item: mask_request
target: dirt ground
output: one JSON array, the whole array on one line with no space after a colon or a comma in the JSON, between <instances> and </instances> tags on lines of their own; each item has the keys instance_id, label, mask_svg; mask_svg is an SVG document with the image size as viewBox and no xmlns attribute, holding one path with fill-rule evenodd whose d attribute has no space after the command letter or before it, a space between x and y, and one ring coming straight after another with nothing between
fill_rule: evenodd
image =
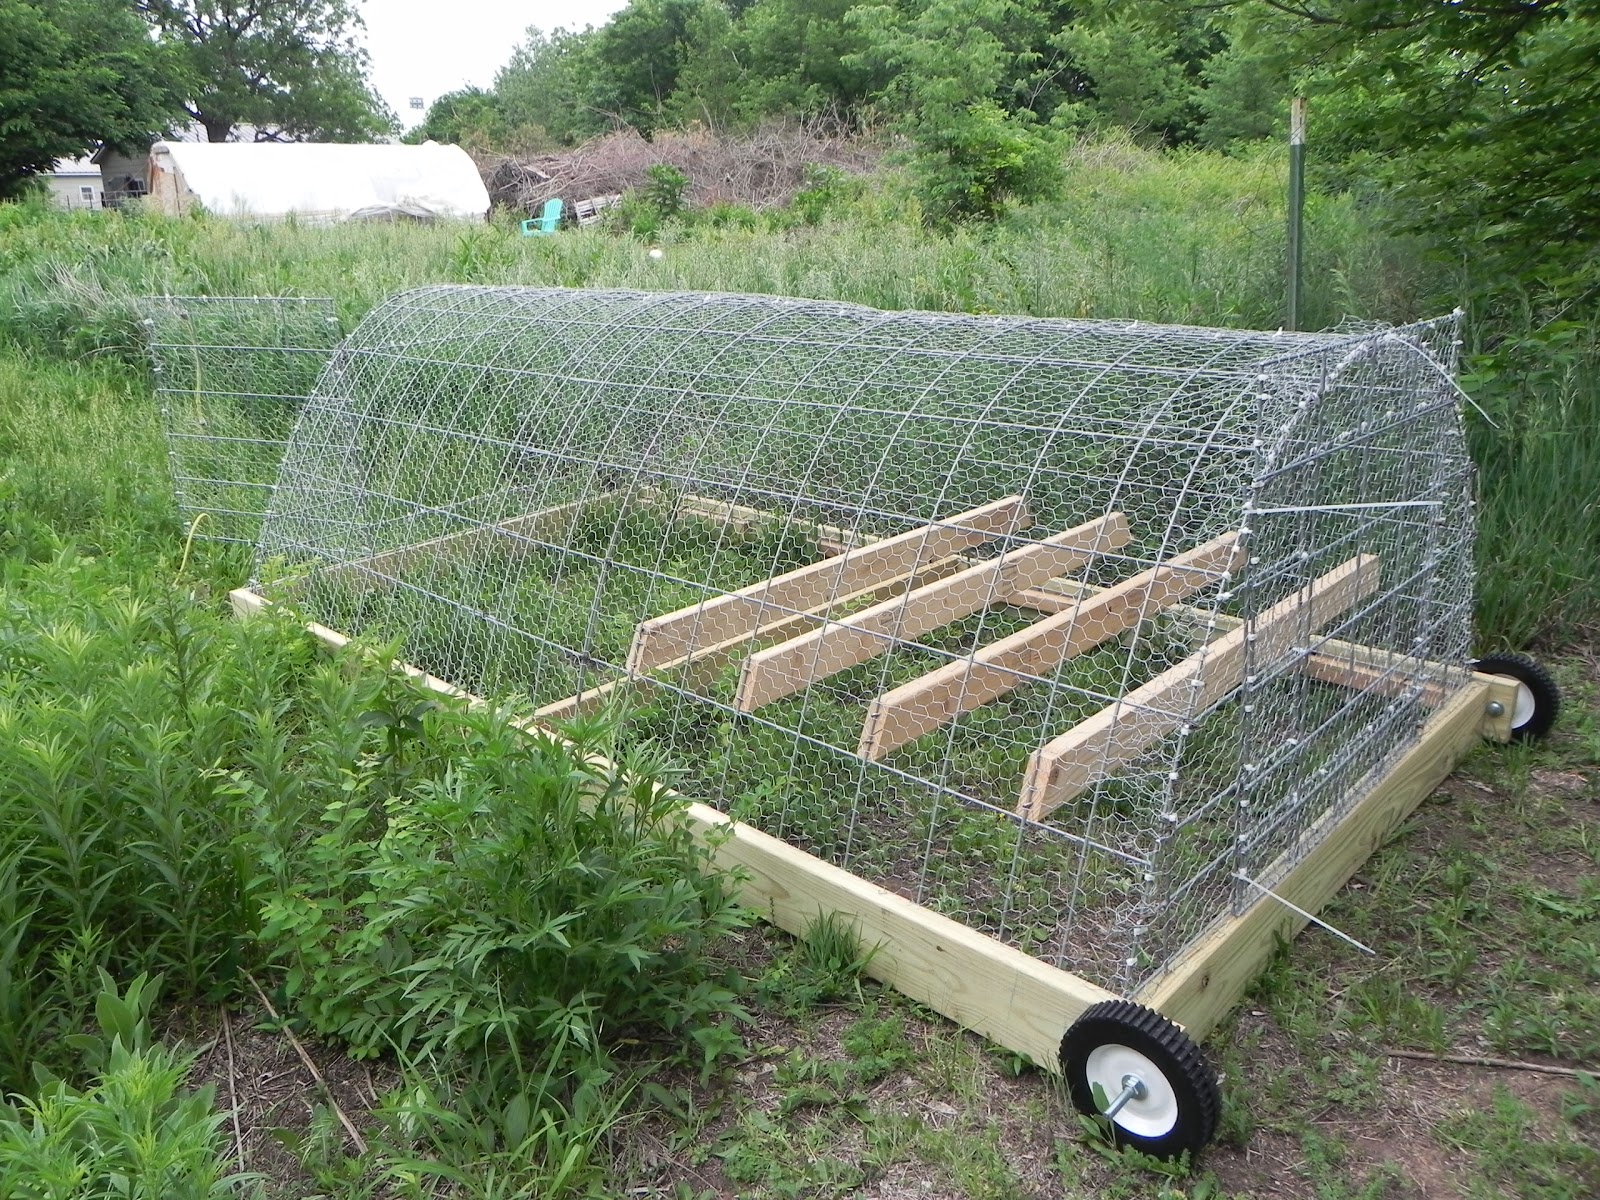
<instances>
[{"instance_id":1,"label":"dirt ground","mask_svg":"<svg viewBox=\"0 0 1600 1200\"><path fill-rule=\"evenodd\" d=\"M613 1138L615 1194L642 1198L815 1196L918 1200L994 1197L1236 1197L1254 1200L1451 1200L1506 1196L1564 1200L1600 1195L1600 1091L1577 1077L1600 1061L1600 741L1595 712L1600 666L1591 655L1564 663L1568 718L1543 748L1480 751L1452 776L1330 906L1330 917L1380 949L1374 961L1313 928L1287 947L1206 1050L1223 1075L1224 1106L1218 1140L1186 1174L1121 1156L1072 1112L1059 1083L870 981L840 998L785 1011L782 989L755 990L746 1062L707 1085L685 1071L659 1072L653 1080L679 1103L626 1119ZM267 1174L278 1197L336 1191L341 1171L358 1171L360 1131L374 1129L379 1099L399 1082L388 1064L355 1062L311 1037L293 1038L260 1007L189 1012L171 1032L206 1048L194 1078L214 1086L242 1167ZM764 927L751 928L732 949L732 963L749 980L766 979L794 944ZM1435 1052L1507 1065L1429 1060Z\"/></svg>"}]
</instances>

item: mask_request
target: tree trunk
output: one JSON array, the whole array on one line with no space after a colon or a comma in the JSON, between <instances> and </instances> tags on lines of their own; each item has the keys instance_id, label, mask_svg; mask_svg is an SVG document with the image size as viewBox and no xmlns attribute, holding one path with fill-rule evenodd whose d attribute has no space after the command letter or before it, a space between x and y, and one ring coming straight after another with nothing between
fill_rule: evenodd
<instances>
[{"instance_id":1,"label":"tree trunk","mask_svg":"<svg viewBox=\"0 0 1600 1200\"><path fill-rule=\"evenodd\" d=\"M227 118L201 114L198 119L199 123L204 129L209 142L223 142L227 140L234 127L234 122Z\"/></svg>"}]
</instances>

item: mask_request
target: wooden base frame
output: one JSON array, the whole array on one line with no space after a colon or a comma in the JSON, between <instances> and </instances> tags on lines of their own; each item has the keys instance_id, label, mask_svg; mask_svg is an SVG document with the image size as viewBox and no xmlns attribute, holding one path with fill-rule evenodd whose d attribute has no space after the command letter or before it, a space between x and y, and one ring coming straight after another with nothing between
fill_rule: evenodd
<instances>
[{"instance_id":1,"label":"wooden base frame","mask_svg":"<svg viewBox=\"0 0 1600 1200\"><path fill-rule=\"evenodd\" d=\"M1004 693L1040 652L1049 657L1076 652L1079 640L1101 641L1159 611L1174 608L1232 565L1236 552L1232 533L1109 589L1040 578L1040 563L1070 566L1082 550L1114 549L1127 541L1120 513L1041 541L1050 549L974 563L964 551L1029 526L1031 519L1020 497L1009 498L879 543L861 543L847 530L829 530L824 561L736 594L640 624L630 658L631 677L544 708L520 724L530 731L603 702L615 688L649 682L649 674L721 667L740 654L802 640L804 656L770 654L747 676L751 708L789 687L798 665L813 666L828 650L827 629L844 628L842 658L874 652L928 604L988 587L1010 604L1046 613L1046 635L1004 640L991 684ZM820 915L831 914L849 920L872 953L868 973L1003 1047L1057 1072L1062 1038L1079 1014L1116 995L687 798L682 816L723 867L740 872L742 901L782 930L801 936ZM1430 683L1421 696L1434 710L1415 745L1384 773L1349 812L1310 829L1290 853L1272 894L1215 923L1168 970L1127 997L1161 1012L1201 1041L1240 998L1280 938L1292 936L1323 905L1481 738L1508 741L1517 684L1500 676L1470 675L1450 693ZM1411 677L1396 674L1396 660L1369 648L1325 641L1300 669L1331 684L1398 688ZM1305 601L1333 615L1376 587L1378 562L1358 557L1315 583ZM1238 620L1190 610L1208 623L1208 650L1228 668L1214 679L1231 678ZM475 546L477 537L454 535L393 553L371 566L404 568L423 556ZM473 706L484 700L406 663L398 668L426 689ZM574 511L565 506L503 523L509 532L548 528ZM269 608L272 602L248 587L229 593L235 613L243 618ZM1056 769L1082 748L1043 746L1029 775L1036 787L1044 763ZM742 521L766 518L758 511L706 500L707 515ZM330 648L349 645L346 634L309 622L304 628ZM881 733L863 755L878 758L901 735ZM877 600L853 626L831 616ZM970 685L974 661L951 664ZM1025 790L1022 802L1036 816L1035 796ZM1197 671L1205 656L1173 669Z\"/></svg>"}]
</instances>

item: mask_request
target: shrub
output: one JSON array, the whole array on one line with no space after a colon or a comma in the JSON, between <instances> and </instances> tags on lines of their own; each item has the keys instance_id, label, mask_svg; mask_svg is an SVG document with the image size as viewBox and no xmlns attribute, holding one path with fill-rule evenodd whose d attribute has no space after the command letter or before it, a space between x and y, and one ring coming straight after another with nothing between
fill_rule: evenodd
<instances>
[{"instance_id":1,"label":"shrub","mask_svg":"<svg viewBox=\"0 0 1600 1200\"><path fill-rule=\"evenodd\" d=\"M358 1055L392 1048L410 1062L459 1062L503 1095L532 1094L538 1107L562 1103L576 1085L606 1072L607 1050L622 1038L664 1034L681 1039L708 1065L737 1043L715 1020L736 1009L734 993L713 977L703 952L717 937L743 923L726 883L680 818L681 801L665 790L666 768L640 752L618 765L597 756L610 746L605 726L574 726L575 745L521 732L502 714L434 709L422 717L415 736L427 751L398 790L390 790L392 749L368 752L349 767L340 795L325 806L297 862L264 899L264 937L285 966L288 992L317 1030L343 1038Z\"/></svg>"}]
</instances>

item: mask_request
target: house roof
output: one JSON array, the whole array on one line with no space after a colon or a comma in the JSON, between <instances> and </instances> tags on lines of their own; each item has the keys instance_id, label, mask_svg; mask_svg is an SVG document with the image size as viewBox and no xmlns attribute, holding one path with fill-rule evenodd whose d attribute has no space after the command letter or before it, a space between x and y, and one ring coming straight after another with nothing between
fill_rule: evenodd
<instances>
[{"instance_id":1,"label":"house roof","mask_svg":"<svg viewBox=\"0 0 1600 1200\"><path fill-rule=\"evenodd\" d=\"M209 211L224 215L284 216L291 213L336 218L401 213L482 220L491 203L475 163L459 146L437 144L221 143L161 141L151 148L154 164L176 170L187 187Z\"/></svg>"},{"instance_id":2,"label":"house roof","mask_svg":"<svg viewBox=\"0 0 1600 1200\"><path fill-rule=\"evenodd\" d=\"M99 166L87 155L78 157L57 159L48 174L60 177L89 177L98 178L102 175Z\"/></svg>"}]
</instances>

